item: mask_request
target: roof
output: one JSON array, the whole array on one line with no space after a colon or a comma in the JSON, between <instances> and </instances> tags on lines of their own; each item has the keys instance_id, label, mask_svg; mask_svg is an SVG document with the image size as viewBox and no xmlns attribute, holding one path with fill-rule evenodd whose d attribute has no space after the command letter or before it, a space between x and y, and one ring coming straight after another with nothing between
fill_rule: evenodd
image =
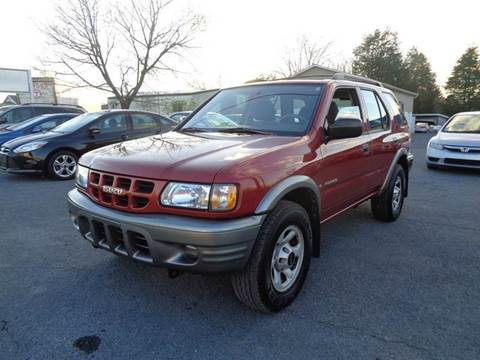
<instances>
[{"instance_id":1,"label":"roof","mask_svg":"<svg viewBox=\"0 0 480 360\"><path fill-rule=\"evenodd\" d=\"M349 75L358 76L349 73L340 71L326 67L321 66L317 65L312 65L305 69L292 76L291 78L302 78L320 76L318 75L304 76L303 74L307 73L308 71L317 69L323 71L331 73L331 75L340 74L344 74L347 78ZM401 92L408 95L415 97L419 94L418 93L405 89L387 83L383 83L379 81L374 79L369 79L372 81L376 81L382 84L384 87L396 92ZM365 78L368 79L370 78Z\"/></svg>"}]
</instances>

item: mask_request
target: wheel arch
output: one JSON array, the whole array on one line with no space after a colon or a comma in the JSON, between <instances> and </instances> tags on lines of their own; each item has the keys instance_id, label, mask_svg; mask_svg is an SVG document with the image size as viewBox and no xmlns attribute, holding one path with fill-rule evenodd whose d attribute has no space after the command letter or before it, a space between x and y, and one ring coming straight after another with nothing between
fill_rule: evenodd
<instances>
[{"instance_id":1,"label":"wheel arch","mask_svg":"<svg viewBox=\"0 0 480 360\"><path fill-rule=\"evenodd\" d=\"M52 157L60 152L65 151L71 152L77 156L77 160L79 159L81 155L79 151L71 147L65 146L63 147L57 148L49 153L45 160L44 165L45 169L44 167L45 174L48 174L49 170L48 168L50 161Z\"/></svg>"},{"instance_id":2,"label":"wheel arch","mask_svg":"<svg viewBox=\"0 0 480 360\"><path fill-rule=\"evenodd\" d=\"M255 214L264 214L274 209L277 204L282 200L288 200L297 203L305 209L309 216L312 228L313 238L313 256L318 257L320 253L320 211L321 207L320 196L320 190L314 181L309 177L301 175L296 175L283 180L277 184L266 194L257 207Z\"/></svg>"},{"instance_id":3,"label":"wheel arch","mask_svg":"<svg viewBox=\"0 0 480 360\"><path fill-rule=\"evenodd\" d=\"M405 148L400 148L395 155L395 156L391 163L384 181L380 189L379 194L382 194L385 190L387 186L394 171L396 165L399 164L403 169L405 173L406 182L405 186L404 195L406 198L408 194L409 172L409 161L408 159L409 155L409 151Z\"/></svg>"}]
</instances>

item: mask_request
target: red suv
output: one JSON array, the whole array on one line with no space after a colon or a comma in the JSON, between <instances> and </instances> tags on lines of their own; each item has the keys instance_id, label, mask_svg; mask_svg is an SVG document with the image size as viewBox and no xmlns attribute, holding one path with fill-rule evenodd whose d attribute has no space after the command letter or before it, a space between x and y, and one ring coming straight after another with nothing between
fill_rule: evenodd
<instances>
[{"instance_id":1,"label":"red suv","mask_svg":"<svg viewBox=\"0 0 480 360\"><path fill-rule=\"evenodd\" d=\"M254 84L221 90L170 132L101 148L83 155L79 161L75 189L68 193L69 209L74 226L94 246L144 263L167 268L173 273L180 271L230 273L236 296L248 306L266 312L277 311L289 305L300 291L307 274L311 258L320 255L320 225L331 218L369 199L374 216L381 221L394 221L399 217L408 188L408 178L412 160L408 127L392 91L364 82L338 80L298 81L292 80Z\"/></svg>"}]
</instances>

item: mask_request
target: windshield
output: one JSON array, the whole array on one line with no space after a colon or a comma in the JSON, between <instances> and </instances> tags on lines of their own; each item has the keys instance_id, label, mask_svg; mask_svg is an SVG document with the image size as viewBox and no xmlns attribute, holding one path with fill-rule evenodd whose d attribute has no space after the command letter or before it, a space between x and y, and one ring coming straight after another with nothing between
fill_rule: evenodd
<instances>
[{"instance_id":1,"label":"windshield","mask_svg":"<svg viewBox=\"0 0 480 360\"><path fill-rule=\"evenodd\" d=\"M478 114L462 114L454 116L446 125L443 130L443 132L462 133L480 133L480 113Z\"/></svg>"},{"instance_id":2,"label":"windshield","mask_svg":"<svg viewBox=\"0 0 480 360\"><path fill-rule=\"evenodd\" d=\"M88 124L94 120L105 114L104 112L95 112L93 113L86 113L73 118L73 119L67 121L55 128L53 131L58 132L67 133L71 133L79 129Z\"/></svg>"},{"instance_id":3,"label":"windshield","mask_svg":"<svg viewBox=\"0 0 480 360\"><path fill-rule=\"evenodd\" d=\"M321 84L265 84L228 89L221 91L183 125L180 131L222 131L235 132L236 128L239 132L258 131L280 135L303 136L310 127L323 87Z\"/></svg>"}]
</instances>

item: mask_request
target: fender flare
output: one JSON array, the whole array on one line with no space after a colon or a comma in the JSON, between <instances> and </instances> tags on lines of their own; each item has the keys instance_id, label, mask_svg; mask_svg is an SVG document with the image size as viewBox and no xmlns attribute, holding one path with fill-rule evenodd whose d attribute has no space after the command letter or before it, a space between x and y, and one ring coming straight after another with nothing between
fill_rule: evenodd
<instances>
[{"instance_id":1,"label":"fender flare","mask_svg":"<svg viewBox=\"0 0 480 360\"><path fill-rule=\"evenodd\" d=\"M296 175L287 178L281 181L274 186L270 190L263 198L260 202L255 211L256 216L257 215L266 213L272 210L280 201L285 195L294 190L301 188L307 188L313 191L316 197L317 202L320 212L320 191L314 180L307 176L301 175Z\"/></svg>"},{"instance_id":2,"label":"fender flare","mask_svg":"<svg viewBox=\"0 0 480 360\"><path fill-rule=\"evenodd\" d=\"M319 257L320 253L320 222L321 206L320 191L314 180L307 176L301 175L296 175L285 179L276 184L263 198L257 207L255 213L256 215L265 214L274 209L281 200L290 192L299 189L308 189L313 192L318 207L316 212L308 211L311 223L313 235L313 244L312 255L315 257Z\"/></svg>"},{"instance_id":3,"label":"fender flare","mask_svg":"<svg viewBox=\"0 0 480 360\"><path fill-rule=\"evenodd\" d=\"M402 156L406 156L407 160L408 160L410 153L408 149L404 148L400 148L395 155L389 167L387 174L383 183L379 191L379 194L382 194L385 190L390 180L396 165L399 161ZM405 174L407 177L407 181L408 183L408 174L409 173ZM408 188L408 184L407 183L407 188ZM407 191L407 189L404 190Z\"/></svg>"}]
</instances>

